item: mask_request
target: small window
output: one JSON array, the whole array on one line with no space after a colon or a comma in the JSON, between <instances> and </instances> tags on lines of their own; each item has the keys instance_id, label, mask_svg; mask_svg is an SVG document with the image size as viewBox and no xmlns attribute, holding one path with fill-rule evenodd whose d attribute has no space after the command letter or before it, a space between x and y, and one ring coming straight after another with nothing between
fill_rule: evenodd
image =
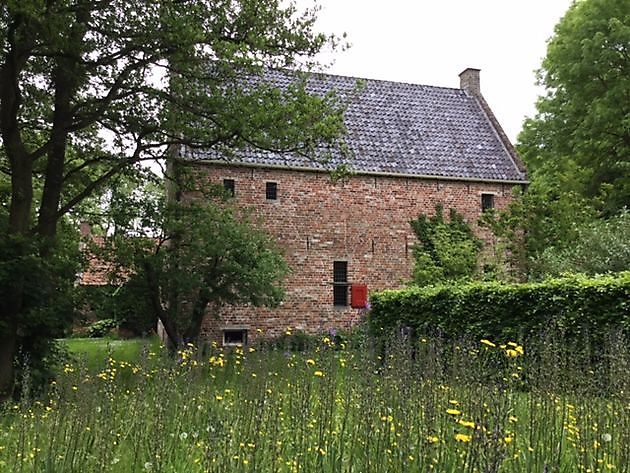
<instances>
[{"instance_id":1,"label":"small window","mask_svg":"<svg viewBox=\"0 0 630 473\"><path fill-rule=\"evenodd\" d=\"M277 183L275 182L266 182L266 199L269 200L276 200L277 198Z\"/></svg>"},{"instance_id":2,"label":"small window","mask_svg":"<svg viewBox=\"0 0 630 473\"><path fill-rule=\"evenodd\" d=\"M333 261L333 306L348 306L348 290L347 261Z\"/></svg>"},{"instance_id":3,"label":"small window","mask_svg":"<svg viewBox=\"0 0 630 473\"><path fill-rule=\"evenodd\" d=\"M224 329L223 332L223 346L243 346L247 344L247 329Z\"/></svg>"},{"instance_id":4,"label":"small window","mask_svg":"<svg viewBox=\"0 0 630 473\"><path fill-rule=\"evenodd\" d=\"M481 195L481 202L482 212L489 210L494 208L494 195L492 194L485 194L485 193Z\"/></svg>"},{"instance_id":5,"label":"small window","mask_svg":"<svg viewBox=\"0 0 630 473\"><path fill-rule=\"evenodd\" d=\"M235 194L235 181L232 179L224 179L223 182L223 186L225 190L230 194L228 195L234 196Z\"/></svg>"}]
</instances>

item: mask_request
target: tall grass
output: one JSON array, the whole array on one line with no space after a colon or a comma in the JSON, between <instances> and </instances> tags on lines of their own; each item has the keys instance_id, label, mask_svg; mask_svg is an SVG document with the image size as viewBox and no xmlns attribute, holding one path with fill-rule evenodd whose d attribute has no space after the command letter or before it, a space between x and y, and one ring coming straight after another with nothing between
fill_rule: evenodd
<instances>
[{"instance_id":1,"label":"tall grass","mask_svg":"<svg viewBox=\"0 0 630 473\"><path fill-rule=\"evenodd\" d=\"M0 471L23 472L364 472L582 472L630 471L630 351L623 337L613 336L595 352L568 346L555 336L544 337L525 346L499 341L462 340L452 343L431 336L412 343L395 337L383 343L365 341L349 347L325 337L305 352L287 352L281 349L238 349L228 352L216 347L203 355L190 347L175 360L148 347L134 363L109 357L96 372L78 363L68 363L44 399L29 399L28 392L20 403L4 406L0 423Z\"/></svg>"}]
</instances>

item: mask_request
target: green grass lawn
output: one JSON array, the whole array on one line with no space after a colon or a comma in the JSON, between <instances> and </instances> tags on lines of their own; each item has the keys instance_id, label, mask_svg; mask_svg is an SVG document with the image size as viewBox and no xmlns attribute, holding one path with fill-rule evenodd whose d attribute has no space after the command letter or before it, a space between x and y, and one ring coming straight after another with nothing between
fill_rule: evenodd
<instances>
[{"instance_id":1,"label":"green grass lawn","mask_svg":"<svg viewBox=\"0 0 630 473\"><path fill-rule=\"evenodd\" d=\"M110 356L118 361L124 361L130 363L138 362L141 357L143 350L160 351L160 340L156 337L150 338L140 338L124 340L120 340L108 338L73 338L61 340L73 359L80 363L84 363L89 372L97 372L107 365L107 361Z\"/></svg>"}]
</instances>

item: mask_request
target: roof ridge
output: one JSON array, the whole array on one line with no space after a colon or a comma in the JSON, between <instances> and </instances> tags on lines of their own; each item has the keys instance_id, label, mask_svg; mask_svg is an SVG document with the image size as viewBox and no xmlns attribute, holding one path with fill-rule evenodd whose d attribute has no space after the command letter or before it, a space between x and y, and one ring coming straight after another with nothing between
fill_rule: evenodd
<instances>
[{"instance_id":1,"label":"roof ridge","mask_svg":"<svg viewBox=\"0 0 630 473\"><path fill-rule=\"evenodd\" d=\"M420 83L396 80L361 77L344 74L333 73L321 71L307 71L284 68L268 69L271 71L279 71L291 73L300 73L314 75L322 75L332 77L336 77L349 79L369 81L374 82L396 84L401 85L406 85L436 89L442 89L458 91L463 91L463 89L456 87L450 87L433 85Z\"/></svg>"}]
</instances>

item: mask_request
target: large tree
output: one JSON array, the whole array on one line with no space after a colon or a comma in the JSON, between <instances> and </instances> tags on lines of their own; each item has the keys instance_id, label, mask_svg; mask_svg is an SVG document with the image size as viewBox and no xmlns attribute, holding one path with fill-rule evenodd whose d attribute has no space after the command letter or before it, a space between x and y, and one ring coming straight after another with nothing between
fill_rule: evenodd
<instances>
[{"instance_id":1,"label":"large tree","mask_svg":"<svg viewBox=\"0 0 630 473\"><path fill-rule=\"evenodd\" d=\"M546 57L539 72L539 81L548 91L537 103L538 112L535 118L527 120L523 131L519 137L519 150L534 178L540 173L550 176L557 175L571 183L572 190L586 198L596 199L596 206L606 214L611 214L630 204L630 9L626 0L585 0L574 2L556 27L554 35L549 42Z\"/></svg>"},{"instance_id":2,"label":"large tree","mask_svg":"<svg viewBox=\"0 0 630 473\"><path fill-rule=\"evenodd\" d=\"M333 96L313 97L305 91L304 80L278 91L258 81L247 80L269 67L310 67L317 52L336 41L313 31L316 9L298 13L292 3L278 0L7 0L0 3L0 132L2 139L2 170L10 175L11 185L1 263L54 258L59 221L110 178L144 160L163 158L167 146L181 143L194 148L220 147L224 151L244 145L280 151L311 152L319 141L333 142L342 129L341 107ZM24 327L33 309L26 289L41 281L42 274L25 270L11 273L0 281L0 395L11 390L14 358Z\"/></svg>"}]
</instances>

